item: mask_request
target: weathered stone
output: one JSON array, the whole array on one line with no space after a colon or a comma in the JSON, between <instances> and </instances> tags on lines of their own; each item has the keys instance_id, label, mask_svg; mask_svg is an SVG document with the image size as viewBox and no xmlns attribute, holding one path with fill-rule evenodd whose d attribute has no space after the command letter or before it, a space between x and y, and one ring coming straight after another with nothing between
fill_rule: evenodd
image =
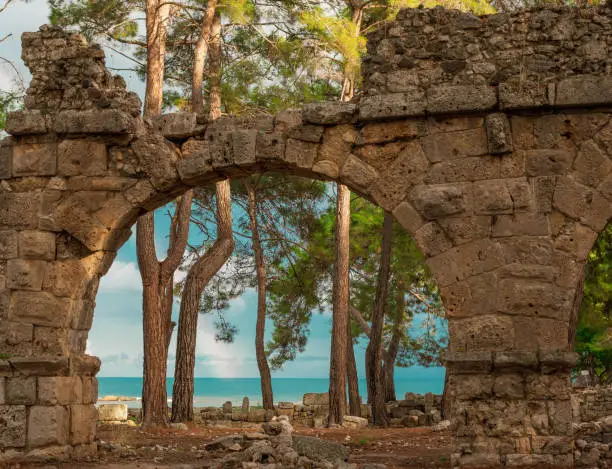
<instances>
[{"instance_id":1,"label":"weathered stone","mask_svg":"<svg viewBox=\"0 0 612 469\"><path fill-rule=\"evenodd\" d=\"M7 378L5 386L6 402L7 404L16 405L32 405L36 403L36 377L20 377L18 378Z\"/></svg>"},{"instance_id":2,"label":"weathered stone","mask_svg":"<svg viewBox=\"0 0 612 469\"><path fill-rule=\"evenodd\" d=\"M465 191L466 187L459 185L431 185L429 186L419 186L414 189L412 193L412 198L415 206L426 219L434 220L440 218L464 213L468 208L468 202Z\"/></svg>"},{"instance_id":3,"label":"weathered stone","mask_svg":"<svg viewBox=\"0 0 612 469\"><path fill-rule=\"evenodd\" d=\"M18 239L17 232L12 230L2 230L0 233L0 259L3 260L11 259L17 257L18 253Z\"/></svg>"},{"instance_id":4,"label":"weathered stone","mask_svg":"<svg viewBox=\"0 0 612 469\"><path fill-rule=\"evenodd\" d=\"M493 87L487 86L446 85L430 87L427 92L427 112L433 114L439 114L468 111L475 111L492 109L497 103L496 91Z\"/></svg>"},{"instance_id":5,"label":"weathered stone","mask_svg":"<svg viewBox=\"0 0 612 469\"><path fill-rule=\"evenodd\" d=\"M57 164L58 170L58 174L64 176L76 176L80 175L91 176L102 176L106 174L108 163L106 145L100 142L84 140L64 140L58 146Z\"/></svg>"},{"instance_id":6,"label":"weathered stone","mask_svg":"<svg viewBox=\"0 0 612 469\"><path fill-rule=\"evenodd\" d=\"M55 233L43 231L25 230L19 232L19 257L26 259L31 259L52 260L55 258L56 246L56 238Z\"/></svg>"},{"instance_id":7,"label":"weathered stone","mask_svg":"<svg viewBox=\"0 0 612 469\"><path fill-rule=\"evenodd\" d=\"M329 393L306 393L303 397L303 405L329 405Z\"/></svg>"},{"instance_id":8,"label":"weathered stone","mask_svg":"<svg viewBox=\"0 0 612 469\"><path fill-rule=\"evenodd\" d=\"M545 84L532 81L527 82L521 79L518 83L508 82L500 83L499 88L499 100L501 109L527 109L540 107L553 104L554 94L549 97L548 88Z\"/></svg>"},{"instance_id":9,"label":"weathered stone","mask_svg":"<svg viewBox=\"0 0 612 469\"><path fill-rule=\"evenodd\" d=\"M374 169L353 155L349 155L340 173L340 178L345 181L353 189L359 190L362 192L367 192L371 184L376 178L378 175Z\"/></svg>"},{"instance_id":10,"label":"weathered stone","mask_svg":"<svg viewBox=\"0 0 612 469\"><path fill-rule=\"evenodd\" d=\"M68 374L68 358L55 358L35 357L29 358L11 358L10 361L11 365L20 375L27 376L60 376Z\"/></svg>"},{"instance_id":11,"label":"weathered stone","mask_svg":"<svg viewBox=\"0 0 612 469\"><path fill-rule=\"evenodd\" d=\"M23 176L50 176L55 175L57 166L57 148L55 144L22 144L13 146L12 172L14 177Z\"/></svg>"},{"instance_id":12,"label":"weathered stone","mask_svg":"<svg viewBox=\"0 0 612 469\"><path fill-rule=\"evenodd\" d=\"M495 396L504 399L523 399L525 396L525 389L524 378L519 374L505 374L494 378L493 391Z\"/></svg>"},{"instance_id":13,"label":"weathered stone","mask_svg":"<svg viewBox=\"0 0 612 469\"><path fill-rule=\"evenodd\" d=\"M59 134L79 134L83 133L98 134L123 134L134 133L136 126L136 120L128 114L116 109L97 109L81 111L71 110L61 111L53 121L53 130Z\"/></svg>"},{"instance_id":14,"label":"weathered stone","mask_svg":"<svg viewBox=\"0 0 612 469\"><path fill-rule=\"evenodd\" d=\"M73 405L69 407L70 413L70 443L74 445L85 444L92 442L94 440L96 431L96 422L98 418L98 413L96 409L93 405Z\"/></svg>"},{"instance_id":15,"label":"weathered stone","mask_svg":"<svg viewBox=\"0 0 612 469\"><path fill-rule=\"evenodd\" d=\"M126 404L101 404L98 408L98 417L100 421L126 421L128 418L128 409Z\"/></svg>"},{"instance_id":16,"label":"weathered stone","mask_svg":"<svg viewBox=\"0 0 612 469\"><path fill-rule=\"evenodd\" d=\"M400 121L379 123L371 123L364 126L360 132L359 143L364 144L376 144L411 138L419 136L425 135L426 131L426 121L419 119L401 120Z\"/></svg>"},{"instance_id":17,"label":"weathered stone","mask_svg":"<svg viewBox=\"0 0 612 469\"><path fill-rule=\"evenodd\" d=\"M168 188L177 182L178 176L175 166L177 159L177 151L169 142L159 135L155 134L145 134L136 139L131 145L139 161L142 168L149 176L151 184L158 190L163 190Z\"/></svg>"},{"instance_id":18,"label":"weathered stone","mask_svg":"<svg viewBox=\"0 0 612 469\"><path fill-rule=\"evenodd\" d=\"M45 261L30 260L12 259L7 262L7 287L16 290L25 290L40 291L42 287L42 282L45 271L46 263Z\"/></svg>"},{"instance_id":19,"label":"weathered stone","mask_svg":"<svg viewBox=\"0 0 612 469\"><path fill-rule=\"evenodd\" d=\"M0 180L10 179L12 176L12 168L13 148L12 141L10 138L6 138L0 141Z\"/></svg>"},{"instance_id":20,"label":"weathered stone","mask_svg":"<svg viewBox=\"0 0 612 469\"><path fill-rule=\"evenodd\" d=\"M48 131L44 115L38 110L21 110L8 113L6 121L6 131L12 135L22 135L43 134Z\"/></svg>"},{"instance_id":21,"label":"weathered stone","mask_svg":"<svg viewBox=\"0 0 612 469\"><path fill-rule=\"evenodd\" d=\"M577 182L570 177L563 176L558 178L553 199L553 207L571 217L580 221L598 232L605 226L612 210L609 202L599 195L599 193Z\"/></svg>"},{"instance_id":22,"label":"weathered stone","mask_svg":"<svg viewBox=\"0 0 612 469\"><path fill-rule=\"evenodd\" d=\"M70 317L72 302L66 298L59 298L48 292L36 292L16 291L11 296L11 301L9 315L11 320L19 322L30 322L33 324L51 326L68 326Z\"/></svg>"},{"instance_id":23,"label":"weathered stone","mask_svg":"<svg viewBox=\"0 0 612 469\"><path fill-rule=\"evenodd\" d=\"M256 161L265 160L272 160L277 161L282 160L285 152L285 138L283 134L278 133L258 132L256 139Z\"/></svg>"},{"instance_id":24,"label":"weathered stone","mask_svg":"<svg viewBox=\"0 0 612 469\"><path fill-rule=\"evenodd\" d=\"M410 203L406 202L402 202L393 210L393 214L396 219L402 226L405 229L412 234L414 233L422 226L423 222L421 215L414 209Z\"/></svg>"},{"instance_id":25,"label":"weathered stone","mask_svg":"<svg viewBox=\"0 0 612 469\"><path fill-rule=\"evenodd\" d=\"M544 176L564 174L571 168L575 155L573 151L552 149L540 149L536 150L529 150L525 152L526 158L526 174L529 176Z\"/></svg>"},{"instance_id":26,"label":"weathered stone","mask_svg":"<svg viewBox=\"0 0 612 469\"><path fill-rule=\"evenodd\" d=\"M237 130L232 133L232 147L235 164L240 165L254 164L256 160L257 144L258 132L255 130ZM277 156L281 156L279 153Z\"/></svg>"},{"instance_id":27,"label":"weathered stone","mask_svg":"<svg viewBox=\"0 0 612 469\"><path fill-rule=\"evenodd\" d=\"M26 446L26 407L22 405L0 405L0 447L5 448L19 448Z\"/></svg>"},{"instance_id":28,"label":"weathered stone","mask_svg":"<svg viewBox=\"0 0 612 469\"><path fill-rule=\"evenodd\" d=\"M285 146L285 153L284 158L288 163L292 163L299 168L303 168L308 169L312 168L314 162L317 156L318 145L312 143L294 139L288 139Z\"/></svg>"},{"instance_id":29,"label":"weathered stone","mask_svg":"<svg viewBox=\"0 0 612 469\"><path fill-rule=\"evenodd\" d=\"M38 378L38 403L45 405L55 405L80 404L83 398L83 388L81 378L77 376L69 377L44 377Z\"/></svg>"},{"instance_id":30,"label":"weathered stone","mask_svg":"<svg viewBox=\"0 0 612 469\"><path fill-rule=\"evenodd\" d=\"M502 154L512 151L512 139L510 125L508 118L504 113L497 113L487 115L485 122L486 131L487 133L489 153L493 155Z\"/></svg>"},{"instance_id":31,"label":"weathered stone","mask_svg":"<svg viewBox=\"0 0 612 469\"><path fill-rule=\"evenodd\" d=\"M350 416L348 415L343 417L342 426L345 428L364 428L368 426L368 419L356 416Z\"/></svg>"},{"instance_id":32,"label":"weathered stone","mask_svg":"<svg viewBox=\"0 0 612 469\"><path fill-rule=\"evenodd\" d=\"M315 124L321 124L325 125L346 123L351 121L357 109L355 104L347 102L328 102L324 103L308 104L303 108L302 115L304 122Z\"/></svg>"},{"instance_id":33,"label":"weathered stone","mask_svg":"<svg viewBox=\"0 0 612 469\"><path fill-rule=\"evenodd\" d=\"M305 456L314 460L322 460L331 462L346 461L349 453L348 448L340 444L312 437L299 435L293 435L293 447L301 456Z\"/></svg>"},{"instance_id":34,"label":"weathered stone","mask_svg":"<svg viewBox=\"0 0 612 469\"><path fill-rule=\"evenodd\" d=\"M155 128L165 137L170 139L177 138L185 138L190 136L194 133L197 124L196 119L196 114L189 112L179 112L177 113L170 113L157 116L154 116L152 120L153 126Z\"/></svg>"},{"instance_id":35,"label":"weathered stone","mask_svg":"<svg viewBox=\"0 0 612 469\"><path fill-rule=\"evenodd\" d=\"M68 443L69 417L68 412L64 406L34 406L29 409L28 422L28 434L27 438L28 446L33 447L45 446L53 444L62 445Z\"/></svg>"},{"instance_id":36,"label":"weathered stone","mask_svg":"<svg viewBox=\"0 0 612 469\"><path fill-rule=\"evenodd\" d=\"M577 106L600 105L607 105L612 104L612 79L607 76L598 77L586 75L566 78L558 82L556 86L555 106Z\"/></svg>"},{"instance_id":37,"label":"weathered stone","mask_svg":"<svg viewBox=\"0 0 612 469\"><path fill-rule=\"evenodd\" d=\"M574 162L575 176L577 181L587 186L596 187L604 181L606 177L612 170L612 162L604 151L593 141L587 141L582 145Z\"/></svg>"},{"instance_id":38,"label":"weathered stone","mask_svg":"<svg viewBox=\"0 0 612 469\"><path fill-rule=\"evenodd\" d=\"M360 102L359 109L359 120L365 121L389 118L397 118L413 116L423 116L425 113L426 103L424 93L421 91L415 90L409 93L397 93L363 97Z\"/></svg>"},{"instance_id":39,"label":"weathered stone","mask_svg":"<svg viewBox=\"0 0 612 469\"><path fill-rule=\"evenodd\" d=\"M429 161L433 163L470 156L479 156L488 154L488 146L485 129L482 126L477 128L441 133L430 134L422 139L423 148Z\"/></svg>"}]
</instances>

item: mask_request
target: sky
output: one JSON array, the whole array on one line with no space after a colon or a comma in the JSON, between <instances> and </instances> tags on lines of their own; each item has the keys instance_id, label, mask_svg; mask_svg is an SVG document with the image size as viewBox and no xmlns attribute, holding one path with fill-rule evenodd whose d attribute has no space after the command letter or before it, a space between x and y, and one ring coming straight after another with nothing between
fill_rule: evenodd
<instances>
[{"instance_id":1,"label":"sky","mask_svg":"<svg viewBox=\"0 0 612 469\"><path fill-rule=\"evenodd\" d=\"M131 236L119 252L109 272L101 281L96 303L93 326L89 336L87 352L101 358L102 366L98 377L133 377L142 376L142 290L136 258L135 234ZM256 313L256 292L251 290L232 302L227 313L228 320L238 326L239 332L233 344L218 343L214 339L214 317L202 314L199 319L195 376L200 377L258 377L254 348ZM0 56L11 61L26 83L31 77L21 61L20 34L25 31L36 31L40 25L48 23L49 10L45 0L33 0L27 3L16 0L0 16L0 39L8 34L13 34L0 44ZM327 313L313 315L307 349L295 362L287 364L283 370L274 373L274 377L326 378L329 374L329 363L331 316ZM158 211L156 215L156 242L160 260L164 255L167 243L166 236L169 224L168 218ZM15 73L6 63L0 63L0 91L14 87ZM108 66L118 69L127 68L131 65L119 54L105 47ZM143 96L144 85L133 72L118 71L125 78L129 88ZM360 377L364 377L364 358L365 344L358 344L355 349ZM174 367L173 358L176 341L176 330L170 347L171 355L168 369L170 376ZM396 369L397 378L409 378L414 370L408 369ZM175 321L178 311L178 304L176 300L173 313ZM185 274L178 272L177 279ZM270 336L270 326L266 333Z\"/></svg>"}]
</instances>

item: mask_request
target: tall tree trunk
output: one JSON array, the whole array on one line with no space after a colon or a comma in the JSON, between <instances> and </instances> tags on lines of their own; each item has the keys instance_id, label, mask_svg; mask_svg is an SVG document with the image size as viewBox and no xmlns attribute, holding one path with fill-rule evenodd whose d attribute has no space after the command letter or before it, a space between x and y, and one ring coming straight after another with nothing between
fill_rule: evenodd
<instances>
[{"instance_id":1,"label":"tall tree trunk","mask_svg":"<svg viewBox=\"0 0 612 469\"><path fill-rule=\"evenodd\" d=\"M377 426L388 426L385 404L385 391L382 372L382 340L385 312L385 308L387 301L390 273L390 265L393 230L393 219L391 214L385 212L383 228L381 251L381 260L379 268L377 285L372 317L371 337L366 350L366 365L369 369L368 395L371 395L373 424Z\"/></svg>"},{"instance_id":2,"label":"tall tree trunk","mask_svg":"<svg viewBox=\"0 0 612 469\"><path fill-rule=\"evenodd\" d=\"M333 306L329 396L330 400L329 425L341 424L346 410L346 389L347 357L349 314L348 308L349 304L349 259L350 213L350 190L345 186L338 183L337 188L336 223L335 258L333 285Z\"/></svg>"},{"instance_id":3,"label":"tall tree trunk","mask_svg":"<svg viewBox=\"0 0 612 469\"><path fill-rule=\"evenodd\" d=\"M216 183L216 203L217 237L212 247L192 265L186 278L181 300L177 341L177 350L173 391L172 412L172 422L188 422L193 420L194 370L198 319L201 296L210 279L214 276L230 257L234 249L234 243L232 231L232 221L230 187L229 179Z\"/></svg>"},{"instance_id":4,"label":"tall tree trunk","mask_svg":"<svg viewBox=\"0 0 612 469\"><path fill-rule=\"evenodd\" d=\"M167 25L170 5L160 0L146 0L146 5L145 9L146 17L146 33L147 53L146 76L146 86L144 110L144 117L151 117L160 114L162 109L164 72L166 45Z\"/></svg>"},{"instance_id":5,"label":"tall tree trunk","mask_svg":"<svg viewBox=\"0 0 612 469\"><path fill-rule=\"evenodd\" d=\"M250 224L252 235L252 243L256 266L257 288L258 297L257 304L257 315L255 345L257 365L259 370L263 403L264 410L272 410L274 407L273 395L270 370L265 352L264 342L266 313L266 268L260 239L258 222L257 217L257 210L256 189L249 181L245 181L245 185L247 189L249 202L248 209Z\"/></svg>"},{"instance_id":6,"label":"tall tree trunk","mask_svg":"<svg viewBox=\"0 0 612 469\"><path fill-rule=\"evenodd\" d=\"M349 320L349 325L347 335L348 342L347 343L347 377L349 401L349 415L356 416L361 416L361 403L359 394L358 375L354 351L353 342L350 324L350 318Z\"/></svg>"},{"instance_id":7,"label":"tall tree trunk","mask_svg":"<svg viewBox=\"0 0 612 469\"><path fill-rule=\"evenodd\" d=\"M167 288L172 282L172 276L180 264L186 247L191 209L192 192L188 191L181 198L177 205L175 215L177 219L175 243L165 260L159 263L156 254L154 236L155 231L153 211L142 217L137 222L137 251L138 263L143 285L143 341L144 349L142 406L143 412L143 427L166 426L168 421L166 382L167 361L171 319L171 300L168 308Z\"/></svg>"},{"instance_id":8,"label":"tall tree trunk","mask_svg":"<svg viewBox=\"0 0 612 469\"><path fill-rule=\"evenodd\" d=\"M203 86L204 72L206 61L209 55L209 44L211 36L211 30L217 7L217 0L209 0L207 4L206 10L202 17L200 28L200 33L194 49L194 53L192 75L192 90L191 95L192 103L191 107L193 112L200 114L204 114L204 101Z\"/></svg>"},{"instance_id":9,"label":"tall tree trunk","mask_svg":"<svg viewBox=\"0 0 612 469\"><path fill-rule=\"evenodd\" d=\"M396 401L396 397L394 377L395 365L400 341L402 337L402 330L404 322L405 308L405 293L400 284L397 290L396 309L392 330L391 338L388 347L383 353L384 362L383 369L383 373L385 388L385 402Z\"/></svg>"},{"instance_id":10,"label":"tall tree trunk","mask_svg":"<svg viewBox=\"0 0 612 469\"><path fill-rule=\"evenodd\" d=\"M222 27L220 14L217 10L214 16L210 35L209 58L209 72L208 76L209 86L209 119L216 119L221 116L221 90L222 68L222 52L221 31Z\"/></svg>"}]
</instances>

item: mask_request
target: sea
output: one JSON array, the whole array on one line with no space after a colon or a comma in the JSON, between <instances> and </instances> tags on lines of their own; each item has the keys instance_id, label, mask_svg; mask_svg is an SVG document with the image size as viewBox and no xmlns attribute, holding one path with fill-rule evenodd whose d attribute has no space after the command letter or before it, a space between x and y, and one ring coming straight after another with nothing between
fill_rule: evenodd
<instances>
[{"instance_id":1,"label":"sea","mask_svg":"<svg viewBox=\"0 0 612 469\"><path fill-rule=\"evenodd\" d=\"M195 378L194 406L198 407L215 406L221 406L225 401L230 401L235 405L240 405L244 396L248 397L251 405L261 405L260 378ZM329 387L329 379L305 378L272 378L272 383L275 402L301 402L304 393L318 393L327 392ZM440 394L443 390L444 378L444 368L429 368L410 373L410 377L396 378L395 384L397 397L401 399L408 392L423 394L429 392ZM134 377L99 377L99 397L110 396L121 396L133 399L125 402L130 407L139 407L142 388L142 378ZM365 400L367 396L365 379L359 379L360 394ZM168 397L172 396L173 378L167 378L167 387Z\"/></svg>"}]
</instances>

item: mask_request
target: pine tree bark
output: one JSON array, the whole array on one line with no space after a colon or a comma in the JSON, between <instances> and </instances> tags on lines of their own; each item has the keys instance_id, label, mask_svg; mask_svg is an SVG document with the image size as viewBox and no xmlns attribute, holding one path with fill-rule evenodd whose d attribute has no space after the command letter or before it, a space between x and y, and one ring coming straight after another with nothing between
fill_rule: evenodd
<instances>
[{"instance_id":1,"label":"pine tree bark","mask_svg":"<svg viewBox=\"0 0 612 469\"><path fill-rule=\"evenodd\" d=\"M169 308L167 289L171 282L174 273L180 264L186 247L191 209L192 192L188 191L181 198L177 205L175 217L177 217L176 240L173 249L163 262L158 261L155 248L154 235L155 231L153 211L140 218L137 224L137 258L143 286L143 341L144 349L142 406L143 412L143 427L167 426L168 420L166 381L167 361L171 319L171 300Z\"/></svg>"},{"instance_id":2,"label":"pine tree bark","mask_svg":"<svg viewBox=\"0 0 612 469\"><path fill-rule=\"evenodd\" d=\"M395 364L399 350L399 346L402 336L402 329L404 324L405 306L405 293L400 284L397 291L396 306L396 311L392 328L391 338L386 350L383 350L383 356L384 360L383 369L383 373L385 388L385 402L396 401L396 395L394 378Z\"/></svg>"},{"instance_id":3,"label":"pine tree bark","mask_svg":"<svg viewBox=\"0 0 612 469\"><path fill-rule=\"evenodd\" d=\"M346 381L349 315L349 258L350 250L349 246L350 228L350 190L345 186L338 183L337 188L336 222L335 258L332 301L333 305L329 396L330 401L329 426L342 424L346 409Z\"/></svg>"},{"instance_id":4,"label":"pine tree bark","mask_svg":"<svg viewBox=\"0 0 612 469\"><path fill-rule=\"evenodd\" d=\"M193 112L200 114L204 114L204 100L203 85L205 65L209 54L209 44L211 36L211 31L217 7L217 0L209 0L207 4L205 13L203 14L200 26L200 33L194 49L193 67L192 74L192 89L191 96L192 100L191 107Z\"/></svg>"},{"instance_id":5,"label":"pine tree bark","mask_svg":"<svg viewBox=\"0 0 612 469\"><path fill-rule=\"evenodd\" d=\"M163 85L166 45L167 27L170 5L162 0L146 0L145 12L146 16L146 33L147 53L146 76L146 85L144 111L144 117L152 117L161 113L163 100Z\"/></svg>"},{"instance_id":6,"label":"pine tree bark","mask_svg":"<svg viewBox=\"0 0 612 469\"><path fill-rule=\"evenodd\" d=\"M222 27L220 14L217 10L214 16L210 35L209 56L209 71L208 75L209 89L209 119L218 119L221 115L221 91L222 69L222 40L221 35Z\"/></svg>"},{"instance_id":7,"label":"pine tree bark","mask_svg":"<svg viewBox=\"0 0 612 469\"><path fill-rule=\"evenodd\" d=\"M349 325L347 333L347 377L349 401L349 415L356 416L361 416L361 403L359 393L358 375L354 351L353 342L350 325L350 318L349 321Z\"/></svg>"},{"instance_id":8,"label":"pine tree bark","mask_svg":"<svg viewBox=\"0 0 612 469\"><path fill-rule=\"evenodd\" d=\"M366 351L366 365L369 370L368 395L371 396L373 424L377 426L388 426L385 404L385 390L382 371L382 340L385 312L389 287L391 254L393 230L393 220L392 215L386 212L384 218L381 251L381 260L379 268L377 285L372 317L371 335Z\"/></svg>"},{"instance_id":9,"label":"pine tree bark","mask_svg":"<svg viewBox=\"0 0 612 469\"><path fill-rule=\"evenodd\" d=\"M172 422L192 422L194 417L193 408L195 358L199 307L202 294L210 279L214 276L230 257L234 249L234 242L232 230L232 221L230 187L229 179L216 183L216 205L217 237L212 247L192 265L186 277L181 299L177 340L177 348L172 407Z\"/></svg>"},{"instance_id":10,"label":"pine tree bark","mask_svg":"<svg viewBox=\"0 0 612 469\"><path fill-rule=\"evenodd\" d=\"M274 407L273 394L270 369L267 360L264 343L266 312L266 269L260 237L257 216L257 200L255 187L247 180L245 184L248 194L249 203L248 208L250 227L252 234L252 243L256 267L257 289L258 298L257 303L257 315L255 345L257 365L259 370L263 404L264 409L271 411Z\"/></svg>"}]
</instances>

